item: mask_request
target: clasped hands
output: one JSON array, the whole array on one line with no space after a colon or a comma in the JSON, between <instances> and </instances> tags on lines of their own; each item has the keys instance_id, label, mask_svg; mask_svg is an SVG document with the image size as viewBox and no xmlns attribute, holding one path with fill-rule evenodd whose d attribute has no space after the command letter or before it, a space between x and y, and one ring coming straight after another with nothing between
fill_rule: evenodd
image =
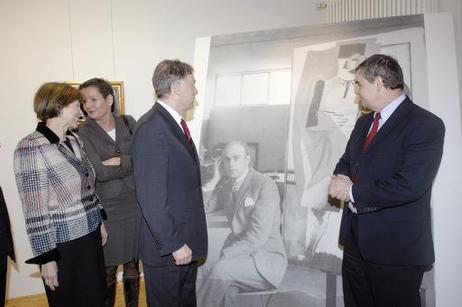
<instances>
[{"instance_id":1,"label":"clasped hands","mask_svg":"<svg viewBox=\"0 0 462 307\"><path fill-rule=\"evenodd\" d=\"M349 177L341 174L337 174L339 175L335 175L331 176L331 179L328 188L328 192L331 197L338 199L342 201L347 202L350 200L350 189L353 184Z\"/></svg>"}]
</instances>

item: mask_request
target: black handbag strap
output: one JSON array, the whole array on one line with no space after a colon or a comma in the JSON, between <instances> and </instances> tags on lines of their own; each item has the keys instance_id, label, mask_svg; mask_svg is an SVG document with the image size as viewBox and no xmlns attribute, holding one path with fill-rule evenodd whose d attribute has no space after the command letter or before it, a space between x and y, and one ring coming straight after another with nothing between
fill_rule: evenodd
<instances>
[{"instance_id":1,"label":"black handbag strap","mask_svg":"<svg viewBox=\"0 0 462 307\"><path fill-rule=\"evenodd\" d=\"M124 115L122 115L120 116L124 123L128 129L130 135L132 135L132 129L130 128L128 120L126 116Z\"/></svg>"}]
</instances>

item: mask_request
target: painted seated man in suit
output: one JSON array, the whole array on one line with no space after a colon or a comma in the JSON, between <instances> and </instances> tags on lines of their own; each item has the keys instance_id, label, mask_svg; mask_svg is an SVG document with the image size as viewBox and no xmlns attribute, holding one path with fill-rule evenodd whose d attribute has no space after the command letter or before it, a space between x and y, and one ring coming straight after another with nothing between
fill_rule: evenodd
<instances>
[{"instance_id":1,"label":"painted seated man in suit","mask_svg":"<svg viewBox=\"0 0 462 307\"><path fill-rule=\"evenodd\" d=\"M231 142L224 148L221 159L221 168L224 174L217 183L211 196L206 205L206 212L221 210L227 215L231 228L231 232L225 240L219 260L214 264L199 291L198 295L200 306L206 307L231 306L238 306L235 294L239 292L248 292L274 289L279 286L284 276L287 266L287 258L280 231L281 213L279 204L280 198L276 184L268 177L250 167L250 158L248 146L242 142Z\"/></svg>"}]
</instances>

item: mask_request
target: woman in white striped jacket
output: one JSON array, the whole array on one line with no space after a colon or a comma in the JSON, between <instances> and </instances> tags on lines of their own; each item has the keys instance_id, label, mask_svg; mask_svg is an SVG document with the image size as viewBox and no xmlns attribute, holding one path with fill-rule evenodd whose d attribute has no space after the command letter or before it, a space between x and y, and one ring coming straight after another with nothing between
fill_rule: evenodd
<instances>
[{"instance_id":1,"label":"woman in white striped jacket","mask_svg":"<svg viewBox=\"0 0 462 307\"><path fill-rule=\"evenodd\" d=\"M45 83L38 90L34 99L34 110L39 120L36 130L22 139L17 146L14 155L14 168L18 190L22 203L26 227L34 257L25 263L39 264L48 300L50 306L104 306L105 290L105 278L102 245L106 239L98 198L95 193L95 173L91 164L82 149L82 144L78 137L69 130L77 127L78 119L82 115L80 107L81 96L78 90L65 83Z\"/></svg>"}]
</instances>

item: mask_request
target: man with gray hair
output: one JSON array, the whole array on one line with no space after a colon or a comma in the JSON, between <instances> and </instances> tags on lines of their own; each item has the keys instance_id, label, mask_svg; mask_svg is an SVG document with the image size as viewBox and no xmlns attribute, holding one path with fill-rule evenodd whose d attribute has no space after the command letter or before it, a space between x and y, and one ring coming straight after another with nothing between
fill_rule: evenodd
<instances>
[{"instance_id":1,"label":"man with gray hair","mask_svg":"<svg viewBox=\"0 0 462 307\"><path fill-rule=\"evenodd\" d=\"M196 293L195 288L198 260L205 259L207 252L207 232L201 186L199 161L195 146L186 123L183 118L186 111L192 108L196 92L192 66L177 60L165 60L157 65L152 80L158 100L148 112L140 118L135 128L132 152L136 187L140 208L138 257L143 261L147 301L149 307L163 307L167 306L188 307L196 306Z\"/></svg>"},{"instance_id":2,"label":"man with gray hair","mask_svg":"<svg viewBox=\"0 0 462 307\"><path fill-rule=\"evenodd\" d=\"M347 144L345 151L337 164L329 186L329 195L345 202L340 229L339 242L343 247L342 275L345 307L369 306L374 307L420 307L420 288L424 271L433 264L435 258L431 228L431 190L442 156L445 131L444 123L437 116L413 103L403 92L404 84L402 69L394 58L383 54L375 54L365 60L356 68L355 89L363 105L373 111L359 118Z\"/></svg>"},{"instance_id":3,"label":"man with gray hair","mask_svg":"<svg viewBox=\"0 0 462 307\"><path fill-rule=\"evenodd\" d=\"M222 249L220 258L213 266L198 291L199 302L201 307L239 306L235 293L240 292L250 292L277 288L282 281L287 267L287 258L280 231L281 218L280 199L277 187L273 180L250 167L251 158L247 144L235 141L227 144L223 151L219 167L223 172L222 176L215 176L212 180L216 185L206 207L206 212L220 211L224 212L230 222L231 232L226 239Z\"/></svg>"}]
</instances>

